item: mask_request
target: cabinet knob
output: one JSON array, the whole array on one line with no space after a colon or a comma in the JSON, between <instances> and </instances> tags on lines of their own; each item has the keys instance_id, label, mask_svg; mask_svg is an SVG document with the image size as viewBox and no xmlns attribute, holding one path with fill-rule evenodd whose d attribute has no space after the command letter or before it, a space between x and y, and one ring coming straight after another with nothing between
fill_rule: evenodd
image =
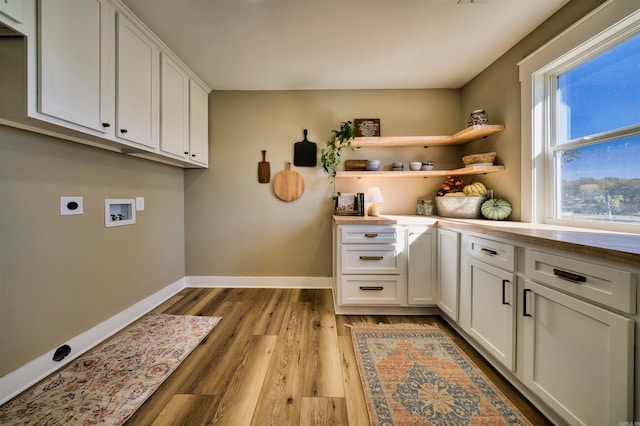
<instances>
[{"instance_id":1,"label":"cabinet knob","mask_svg":"<svg viewBox=\"0 0 640 426\"><path fill-rule=\"evenodd\" d=\"M120 132L124 134L127 133L127 129L121 129Z\"/></svg>"},{"instance_id":2,"label":"cabinet knob","mask_svg":"<svg viewBox=\"0 0 640 426\"><path fill-rule=\"evenodd\" d=\"M192 157L196 157L196 154L191 154Z\"/></svg>"},{"instance_id":3,"label":"cabinet knob","mask_svg":"<svg viewBox=\"0 0 640 426\"><path fill-rule=\"evenodd\" d=\"M107 122L103 122L102 125L102 127L107 128L111 127L111 124Z\"/></svg>"},{"instance_id":4,"label":"cabinet knob","mask_svg":"<svg viewBox=\"0 0 640 426\"><path fill-rule=\"evenodd\" d=\"M184 152L185 156L186 155L190 153L187 151Z\"/></svg>"}]
</instances>

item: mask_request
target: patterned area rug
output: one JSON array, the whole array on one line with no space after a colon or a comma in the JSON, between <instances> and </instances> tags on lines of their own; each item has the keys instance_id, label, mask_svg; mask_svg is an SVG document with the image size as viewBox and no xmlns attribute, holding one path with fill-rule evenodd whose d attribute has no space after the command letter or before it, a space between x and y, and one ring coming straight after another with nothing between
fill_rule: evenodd
<instances>
[{"instance_id":1,"label":"patterned area rug","mask_svg":"<svg viewBox=\"0 0 640 426\"><path fill-rule=\"evenodd\" d=\"M64 424L83 425L96 424L119 425L125 422L177 367L220 321L220 317L187 316L160 314L149 314L111 339L89 351L46 379L0 407L0 424L15 425L60 425Z\"/></svg>"},{"instance_id":2,"label":"patterned area rug","mask_svg":"<svg viewBox=\"0 0 640 426\"><path fill-rule=\"evenodd\" d=\"M488 379L467 356L449 338L443 331L434 326L410 324L394 325L355 324L351 328L351 334L361 379L363 384L370 420L372 426L393 425L528 425L532 425Z\"/></svg>"}]
</instances>

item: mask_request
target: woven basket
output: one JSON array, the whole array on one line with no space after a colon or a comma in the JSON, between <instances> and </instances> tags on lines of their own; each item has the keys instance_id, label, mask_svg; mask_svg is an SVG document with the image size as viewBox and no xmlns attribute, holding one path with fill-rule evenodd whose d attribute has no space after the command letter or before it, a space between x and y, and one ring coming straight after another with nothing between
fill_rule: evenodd
<instances>
[{"instance_id":1,"label":"woven basket","mask_svg":"<svg viewBox=\"0 0 640 426\"><path fill-rule=\"evenodd\" d=\"M495 152L489 152L487 153L473 154L462 157L462 160L465 166L480 163L489 163L493 164L495 160L496 154Z\"/></svg>"}]
</instances>

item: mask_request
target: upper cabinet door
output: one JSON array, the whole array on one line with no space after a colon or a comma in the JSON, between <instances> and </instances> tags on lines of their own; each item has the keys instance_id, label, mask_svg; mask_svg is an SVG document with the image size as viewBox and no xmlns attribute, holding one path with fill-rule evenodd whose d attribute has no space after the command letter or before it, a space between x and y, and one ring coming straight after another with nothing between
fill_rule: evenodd
<instances>
[{"instance_id":1,"label":"upper cabinet door","mask_svg":"<svg viewBox=\"0 0 640 426\"><path fill-rule=\"evenodd\" d=\"M161 64L161 124L160 149L164 152L184 158L189 154L189 78L185 71L167 56L163 54Z\"/></svg>"},{"instance_id":2,"label":"upper cabinet door","mask_svg":"<svg viewBox=\"0 0 640 426\"><path fill-rule=\"evenodd\" d=\"M22 22L22 0L0 0L0 14L7 16L19 23Z\"/></svg>"},{"instance_id":3,"label":"upper cabinet door","mask_svg":"<svg viewBox=\"0 0 640 426\"><path fill-rule=\"evenodd\" d=\"M39 87L38 110L42 113L80 126L105 133L109 133L112 122L112 111L110 111L108 98L113 99L113 73L106 67L113 66L113 60L108 56L113 55L112 44L109 39L113 37L113 10L108 9L97 0L78 1L74 0L40 0L39 5ZM110 17L112 25L109 29Z\"/></svg>"},{"instance_id":4,"label":"upper cabinet door","mask_svg":"<svg viewBox=\"0 0 640 426\"><path fill-rule=\"evenodd\" d=\"M159 139L159 84L158 80L159 68L159 52L157 46L120 13L118 19L117 58L117 123L116 136L124 140L144 145L153 148L157 148Z\"/></svg>"},{"instance_id":5,"label":"upper cabinet door","mask_svg":"<svg viewBox=\"0 0 640 426\"><path fill-rule=\"evenodd\" d=\"M190 86L190 152L189 156L191 161L207 166L208 164L209 141L208 130L208 92L191 79Z\"/></svg>"}]
</instances>

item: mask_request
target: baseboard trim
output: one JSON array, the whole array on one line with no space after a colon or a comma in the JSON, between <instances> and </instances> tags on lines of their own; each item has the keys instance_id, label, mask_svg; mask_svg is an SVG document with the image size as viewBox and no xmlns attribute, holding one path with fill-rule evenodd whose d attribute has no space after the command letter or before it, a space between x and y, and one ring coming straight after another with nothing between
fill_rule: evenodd
<instances>
[{"instance_id":1,"label":"baseboard trim","mask_svg":"<svg viewBox=\"0 0 640 426\"><path fill-rule=\"evenodd\" d=\"M265 277L253 276L186 276L186 287L201 288L292 288L315 289L323 289L332 288L332 277L293 277L289 276L279 277L269 276Z\"/></svg>"},{"instance_id":2,"label":"baseboard trim","mask_svg":"<svg viewBox=\"0 0 640 426\"><path fill-rule=\"evenodd\" d=\"M75 359L91 348L130 324L177 293L185 287L186 279L183 277L152 295L136 303L130 307L66 342L72 349L72 353L60 362L51 361L55 348L0 378L0 405L27 389L49 375Z\"/></svg>"}]
</instances>

